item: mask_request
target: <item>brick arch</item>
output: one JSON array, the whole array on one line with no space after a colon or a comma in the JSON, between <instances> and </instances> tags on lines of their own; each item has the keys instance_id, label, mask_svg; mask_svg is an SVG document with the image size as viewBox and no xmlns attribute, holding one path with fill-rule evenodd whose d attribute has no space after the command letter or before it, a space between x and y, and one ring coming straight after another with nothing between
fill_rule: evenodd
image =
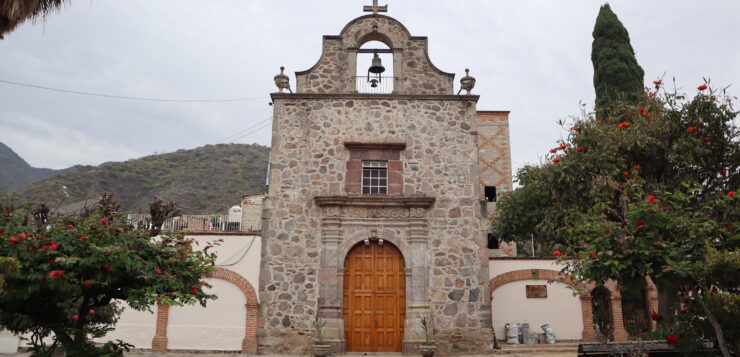
<instances>
[{"instance_id":1,"label":"brick arch","mask_svg":"<svg viewBox=\"0 0 740 357\"><path fill-rule=\"evenodd\" d=\"M205 277L224 280L236 285L241 290L244 295L246 300L245 335L242 341L242 353L247 354L256 355L258 351L257 328L257 313L259 308L259 304L255 290L250 282L240 274L228 269L216 267L214 271L209 274ZM152 341L152 350L158 352L163 352L167 350L168 341L167 334L167 330L169 319L169 306L157 303L157 317L156 322L155 335Z\"/></svg>"},{"instance_id":2,"label":"brick arch","mask_svg":"<svg viewBox=\"0 0 740 357\"><path fill-rule=\"evenodd\" d=\"M257 317L259 306L259 302L255 290L250 282L240 274L226 268L216 267L214 271L208 274L206 277L224 280L236 285L240 289L244 295L246 300L246 312L245 335L242 341L242 354L257 354L258 350L257 333Z\"/></svg>"},{"instance_id":3,"label":"brick arch","mask_svg":"<svg viewBox=\"0 0 740 357\"><path fill-rule=\"evenodd\" d=\"M598 340L596 332L591 321L593 320L592 309L592 297L590 293L597 286L593 283L586 283L576 282L566 275L558 271L545 269L525 269L521 270L517 270L498 275L490 280L489 298L492 300L494 291L501 286L512 282L524 280L545 280L559 282L567 285L576 288L580 296L584 330L582 332L582 340L588 342L594 342ZM614 341L627 341L627 335L622 322L621 309L621 296L619 289L615 283L610 281L603 285L609 290L615 328Z\"/></svg>"}]
</instances>

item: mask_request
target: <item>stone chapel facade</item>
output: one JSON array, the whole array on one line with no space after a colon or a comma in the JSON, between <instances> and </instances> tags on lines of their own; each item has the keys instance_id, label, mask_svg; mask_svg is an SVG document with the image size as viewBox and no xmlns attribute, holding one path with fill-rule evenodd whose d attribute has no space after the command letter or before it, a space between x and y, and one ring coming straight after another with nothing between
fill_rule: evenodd
<instances>
[{"instance_id":1,"label":"stone chapel facade","mask_svg":"<svg viewBox=\"0 0 740 357\"><path fill-rule=\"evenodd\" d=\"M485 186L496 187L500 192L512 190L507 111L478 112L476 108L479 95L453 93L454 75L434 67L427 54L427 38L413 36L398 20L375 13L351 20L337 36L324 36L321 58L311 69L297 73L296 93L272 93L274 108L269 184L262 214L262 254L259 289L260 309L258 336L261 353L307 354L315 338L314 313L327 322L325 336L335 352L416 352L425 338L419 318L426 317L440 353L482 353L492 349L491 314L486 219L494 205L485 198ZM393 56L393 91L384 94L362 93L356 87L357 56L363 43L377 40L387 45Z\"/></svg>"}]
</instances>

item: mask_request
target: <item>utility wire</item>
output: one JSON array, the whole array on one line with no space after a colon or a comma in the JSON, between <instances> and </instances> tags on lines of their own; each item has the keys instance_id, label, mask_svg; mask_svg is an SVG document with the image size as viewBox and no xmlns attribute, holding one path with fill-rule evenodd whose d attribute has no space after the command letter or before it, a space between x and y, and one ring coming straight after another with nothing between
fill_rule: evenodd
<instances>
[{"instance_id":1,"label":"utility wire","mask_svg":"<svg viewBox=\"0 0 740 357\"><path fill-rule=\"evenodd\" d=\"M233 142L244 138L250 135L254 134L263 129L271 125L272 123L271 121L247 133L236 138L231 140Z\"/></svg>"},{"instance_id":2,"label":"utility wire","mask_svg":"<svg viewBox=\"0 0 740 357\"><path fill-rule=\"evenodd\" d=\"M8 84L32 88L60 92L65 93L101 97L118 99L146 101L159 102L183 102L187 103L200 102L206 103L211 102L230 102L247 101L268 98L267 96L234 98L218 99L178 99L156 98L137 97L129 96L124 96L96 93L48 87L37 85L18 82L0 79L0 83Z\"/></svg>"},{"instance_id":3,"label":"utility wire","mask_svg":"<svg viewBox=\"0 0 740 357\"><path fill-rule=\"evenodd\" d=\"M219 143L223 143L229 141L233 141L232 138L233 138L240 135L245 132L258 126L266 122L271 120L271 117L267 117L267 118L253 125L233 134L219 141Z\"/></svg>"}]
</instances>

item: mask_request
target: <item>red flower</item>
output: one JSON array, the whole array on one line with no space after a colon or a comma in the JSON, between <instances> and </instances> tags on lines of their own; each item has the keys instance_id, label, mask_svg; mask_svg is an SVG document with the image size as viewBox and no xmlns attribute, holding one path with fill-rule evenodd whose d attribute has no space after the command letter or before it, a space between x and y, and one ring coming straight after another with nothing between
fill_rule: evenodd
<instances>
[{"instance_id":1,"label":"red flower","mask_svg":"<svg viewBox=\"0 0 740 357\"><path fill-rule=\"evenodd\" d=\"M58 249L58 245L54 243L52 243L49 247L48 249L56 251Z\"/></svg>"},{"instance_id":2,"label":"red flower","mask_svg":"<svg viewBox=\"0 0 740 357\"><path fill-rule=\"evenodd\" d=\"M705 84L702 84L704 85L699 85L701 86L697 87L697 90L702 91L707 89L709 87Z\"/></svg>"},{"instance_id":3,"label":"red flower","mask_svg":"<svg viewBox=\"0 0 740 357\"><path fill-rule=\"evenodd\" d=\"M559 256L563 253L558 250L556 250L552 253L556 256Z\"/></svg>"},{"instance_id":4,"label":"red flower","mask_svg":"<svg viewBox=\"0 0 740 357\"><path fill-rule=\"evenodd\" d=\"M723 169L719 171L719 174L723 176L726 176L727 174L727 170Z\"/></svg>"},{"instance_id":5,"label":"red flower","mask_svg":"<svg viewBox=\"0 0 740 357\"><path fill-rule=\"evenodd\" d=\"M582 147L578 147L577 149L576 147L576 152L583 152L585 149Z\"/></svg>"},{"instance_id":6,"label":"red flower","mask_svg":"<svg viewBox=\"0 0 740 357\"><path fill-rule=\"evenodd\" d=\"M570 129L574 131L579 131L580 129L580 127L579 126L575 126Z\"/></svg>"},{"instance_id":7,"label":"red flower","mask_svg":"<svg viewBox=\"0 0 740 357\"><path fill-rule=\"evenodd\" d=\"M79 316L77 315L73 315L73 317L71 317L75 320L78 320L79 318Z\"/></svg>"},{"instance_id":8,"label":"red flower","mask_svg":"<svg viewBox=\"0 0 740 357\"><path fill-rule=\"evenodd\" d=\"M95 315L96 313L97 312L93 309L90 309L89 312L89 314Z\"/></svg>"},{"instance_id":9,"label":"red flower","mask_svg":"<svg viewBox=\"0 0 740 357\"><path fill-rule=\"evenodd\" d=\"M597 257L597 254L595 253L590 253L590 257L595 258Z\"/></svg>"},{"instance_id":10,"label":"red flower","mask_svg":"<svg viewBox=\"0 0 740 357\"><path fill-rule=\"evenodd\" d=\"M101 224L103 224L107 223L107 220L105 218L101 218L100 221Z\"/></svg>"},{"instance_id":11,"label":"red flower","mask_svg":"<svg viewBox=\"0 0 740 357\"><path fill-rule=\"evenodd\" d=\"M102 269L103 268L106 272L111 272L111 267L107 265L103 265Z\"/></svg>"},{"instance_id":12,"label":"red flower","mask_svg":"<svg viewBox=\"0 0 740 357\"><path fill-rule=\"evenodd\" d=\"M650 316L652 320L657 321L661 320L662 318L662 317L659 313L655 312L652 312Z\"/></svg>"},{"instance_id":13,"label":"red flower","mask_svg":"<svg viewBox=\"0 0 740 357\"><path fill-rule=\"evenodd\" d=\"M69 224L64 227L67 229L71 229L74 227L70 224Z\"/></svg>"},{"instance_id":14,"label":"red flower","mask_svg":"<svg viewBox=\"0 0 740 357\"><path fill-rule=\"evenodd\" d=\"M622 221L621 223L620 221L620 226L623 227L625 227L626 223L627 222Z\"/></svg>"},{"instance_id":15,"label":"red flower","mask_svg":"<svg viewBox=\"0 0 740 357\"><path fill-rule=\"evenodd\" d=\"M48 262L48 265L53 265L54 264L54 260L52 259L51 258Z\"/></svg>"},{"instance_id":16,"label":"red flower","mask_svg":"<svg viewBox=\"0 0 740 357\"><path fill-rule=\"evenodd\" d=\"M154 273L158 275L162 273L160 269L156 269L155 268Z\"/></svg>"},{"instance_id":17,"label":"red flower","mask_svg":"<svg viewBox=\"0 0 740 357\"><path fill-rule=\"evenodd\" d=\"M640 170L641 168L641 166L639 165L634 165L633 168L637 170Z\"/></svg>"},{"instance_id":18,"label":"red flower","mask_svg":"<svg viewBox=\"0 0 740 357\"><path fill-rule=\"evenodd\" d=\"M568 147L566 145L562 144L559 146L560 151L561 150L564 150Z\"/></svg>"},{"instance_id":19,"label":"red flower","mask_svg":"<svg viewBox=\"0 0 740 357\"><path fill-rule=\"evenodd\" d=\"M207 285L206 281L201 281L201 286L206 286Z\"/></svg>"},{"instance_id":20,"label":"red flower","mask_svg":"<svg viewBox=\"0 0 740 357\"><path fill-rule=\"evenodd\" d=\"M548 151L551 153L556 153L557 151L557 149L555 148L551 149Z\"/></svg>"},{"instance_id":21,"label":"red flower","mask_svg":"<svg viewBox=\"0 0 740 357\"><path fill-rule=\"evenodd\" d=\"M81 237L80 238L81 241L86 241L88 238L84 236L83 236Z\"/></svg>"},{"instance_id":22,"label":"red flower","mask_svg":"<svg viewBox=\"0 0 740 357\"><path fill-rule=\"evenodd\" d=\"M617 128L626 128L632 125L631 124L630 122L623 122L618 124L617 123Z\"/></svg>"},{"instance_id":23,"label":"red flower","mask_svg":"<svg viewBox=\"0 0 740 357\"><path fill-rule=\"evenodd\" d=\"M18 237L18 239L22 240L26 238L26 235L24 234L19 234Z\"/></svg>"},{"instance_id":24,"label":"red flower","mask_svg":"<svg viewBox=\"0 0 740 357\"><path fill-rule=\"evenodd\" d=\"M644 115L645 109L644 107L640 107L637 112L638 112L639 115Z\"/></svg>"},{"instance_id":25,"label":"red flower","mask_svg":"<svg viewBox=\"0 0 740 357\"><path fill-rule=\"evenodd\" d=\"M8 239L8 242L15 244L19 243L18 242L18 239L16 237L12 237Z\"/></svg>"},{"instance_id":26,"label":"red flower","mask_svg":"<svg viewBox=\"0 0 740 357\"><path fill-rule=\"evenodd\" d=\"M735 191L731 191L729 192L728 192L727 196L729 197L733 197L735 193Z\"/></svg>"},{"instance_id":27,"label":"red flower","mask_svg":"<svg viewBox=\"0 0 740 357\"><path fill-rule=\"evenodd\" d=\"M711 137L706 136L706 137L701 138L700 141L701 142L706 142L711 140Z\"/></svg>"},{"instance_id":28,"label":"red flower","mask_svg":"<svg viewBox=\"0 0 740 357\"><path fill-rule=\"evenodd\" d=\"M653 203L655 199L655 197L651 195L649 197L648 195L647 201L651 203Z\"/></svg>"},{"instance_id":29,"label":"red flower","mask_svg":"<svg viewBox=\"0 0 740 357\"><path fill-rule=\"evenodd\" d=\"M557 157L559 158L554 158L552 161L555 163L557 163L561 161L561 158Z\"/></svg>"},{"instance_id":30,"label":"red flower","mask_svg":"<svg viewBox=\"0 0 740 357\"><path fill-rule=\"evenodd\" d=\"M645 226L645 225L644 221L640 220L638 220L635 224L635 225L637 228L641 228L641 227Z\"/></svg>"},{"instance_id":31,"label":"red flower","mask_svg":"<svg viewBox=\"0 0 740 357\"><path fill-rule=\"evenodd\" d=\"M674 335L667 335L665 338L668 343L671 344L678 344L678 337Z\"/></svg>"},{"instance_id":32,"label":"red flower","mask_svg":"<svg viewBox=\"0 0 740 357\"><path fill-rule=\"evenodd\" d=\"M199 291L198 290L196 287L191 287L191 290L193 294L198 294Z\"/></svg>"},{"instance_id":33,"label":"red flower","mask_svg":"<svg viewBox=\"0 0 740 357\"><path fill-rule=\"evenodd\" d=\"M91 280L86 280L84 281L86 288L91 288L93 284L93 281Z\"/></svg>"},{"instance_id":34,"label":"red flower","mask_svg":"<svg viewBox=\"0 0 740 357\"><path fill-rule=\"evenodd\" d=\"M629 172L628 171L624 171L623 174L623 176L627 177L628 175L629 177Z\"/></svg>"},{"instance_id":35,"label":"red flower","mask_svg":"<svg viewBox=\"0 0 740 357\"><path fill-rule=\"evenodd\" d=\"M658 81L653 81L653 84L657 86L660 86L662 84L662 80L656 80Z\"/></svg>"},{"instance_id":36,"label":"red flower","mask_svg":"<svg viewBox=\"0 0 740 357\"><path fill-rule=\"evenodd\" d=\"M64 270L55 270L50 272L49 277L53 279L64 279Z\"/></svg>"},{"instance_id":37,"label":"red flower","mask_svg":"<svg viewBox=\"0 0 740 357\"><path fill-rule=\"evenodd\" d=\"M696 126L691 126L687 128L687 132L692 133L698 130L698 127Z\"/></svg>"}]
</instances>

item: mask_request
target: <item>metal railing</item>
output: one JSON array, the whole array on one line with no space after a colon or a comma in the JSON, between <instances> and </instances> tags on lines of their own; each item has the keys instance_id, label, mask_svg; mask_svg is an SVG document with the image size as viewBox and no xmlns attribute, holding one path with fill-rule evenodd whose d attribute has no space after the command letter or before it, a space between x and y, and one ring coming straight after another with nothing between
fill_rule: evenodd
<instances>
[{"instance_id":1,"label":"metal railing","mask_svg":"<svg viewBox=\"0 0 740 357\"><path fill-rule=\"evenodd\" d=\"M383 94L389 94L393 92L395 85L396 77L380 77L379 81L378 78L371 75L370 77L366 76L357 76L353 77L355 82L355 88L358 93Z\"/></svg>"},{"instance_id":2,"label":"metal railing","mask_svg":"<svg viewBox=\"0 0 740 357\"><path fill-rule=\"evenodd\" d=\"M203 232L229 232L252 231L259 231L261 227L241 227L241 221L229 221L228 215L183 215L166 219L161 229L164 231L180 231ZM147 228L151 228L151 220L149 214L127 214L128 223L135 226L142 226Z\"/></svg>"}]
</instances>

